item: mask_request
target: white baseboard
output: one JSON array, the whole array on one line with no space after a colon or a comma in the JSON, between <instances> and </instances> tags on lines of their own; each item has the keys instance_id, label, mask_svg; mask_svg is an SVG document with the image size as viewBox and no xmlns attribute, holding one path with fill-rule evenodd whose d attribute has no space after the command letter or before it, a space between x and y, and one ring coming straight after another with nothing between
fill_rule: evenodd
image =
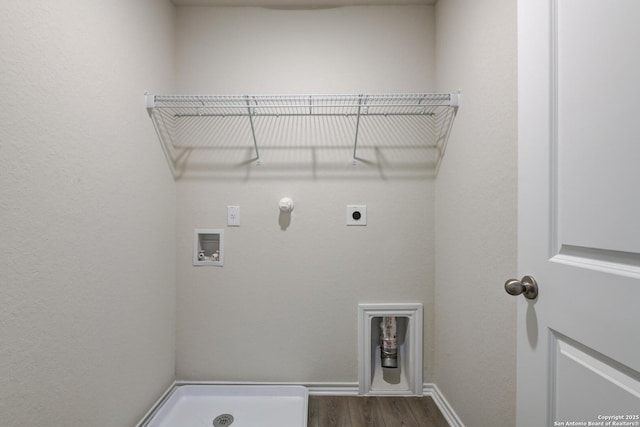
<instances>
[{"instance_id":1,"label":"white baseboard","mask_svg":"<svg viewBox=\"0 0 640 427\"><path fill-rule=\"evenodd\" d=\"M313 395L342 396L357 396L359 392L359 387L358 383L313 383L311 384L301 384L306 386L309 391L309 395Z\"/></svg>"},{"instance_id":2,"label":"white baseboard","mask_svg":"<svg viewBox=\"0 0 640 427\"><path fill-rule=\"evenodd\" d=\"M423 386L423 395L431 397L440 410L444 417L451 427L464 427L464 425L447 400L444 396L439 389L436 384L432 383L425 383Z\"/></svg>"},{"instance_id":3,"label":"white baseboard","mask_svg":"<svg viewBox=\"0 0 640 427\"><path fill-rule=\"evenodd\" d=\"M309 390L309 395L351 396L357 396L359 391L359 386L357 382L342 382L336 383L314 382L307 383L301 382L266 382L244 381L176 381L173 386L198 384L209 385L300 385L305 387Z\"/></svg>"}]
</instances>

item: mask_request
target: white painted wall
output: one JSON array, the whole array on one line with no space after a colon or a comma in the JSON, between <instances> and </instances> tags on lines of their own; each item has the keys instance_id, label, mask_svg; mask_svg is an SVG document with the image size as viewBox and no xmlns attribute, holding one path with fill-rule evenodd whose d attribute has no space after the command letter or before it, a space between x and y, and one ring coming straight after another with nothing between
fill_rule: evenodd
<instances>
[{"instance_id":1,"label":"white painted wall","mask_svg":"<svg viewBox=\"0 0 640 427\"><path fill-rule=\"evenodd\" d=\"M425 381L435 381L468 426L511 425L514 419L515 385L514 301L502 292L505 277L515 273L515 5L505 0L439 1L436 15L430 6L362 7L299 11L244 8L178 8L174 58L173 7L160 1L71 2L9 1L1 18L0 127L1 296L0 301L0 425L52 425L120 426L133 424L174 377L174 364L179 379L324 382L357 380L356 303L416 301L425 303ZM191 156L191 170L178 180L177 191L142 105L142 90L170 93L331 93L447 91L461 87L464 98L437 184L417 166L391 160L351 167L347 147L314 152L313 147L267 149L263 166L241 163L251 157L251 151L218 150ZM192 232L195 227L224 227L226 232L224 268L191 267ZM369 208L369 227L344 227L344 205L365 202ZM276 203L285 194L297 202L290 224L283 231ZM225 228L226 205L241 205L241 228ZM175 272L178 276L176 349Z\"/></svg>"},{"instance_id":2,"label":"white painted wall","mask_svg":"<svg viewBox=\"0 0 640 427\"><path fill-rule=\"evenodd\" d=\"M380 93L399 92L421 92L433 87L435 75L434 52L434 15L432 6L365 6L307 10L288 10L242 7L177 7L177 89L179 93L230 94Z\"/></svg>"},{"instance_id":3,"label":"white painted wall","mask_svg":"<svg viewBox=\"0 0 640 427\"><path fill-rule=\"evenodd\" d=\"M158 1L9 1L4 2L0 19L0 183L0 426L132 426L174 378L175 334L175 186L143 104L143 91L148 88L173 90L173 6Z\"/></svg>"},{"instance_id":4,"label":"white painted wall","mask_svg":"<svg viewBox=\"0 0 640 427\"><path fill-rule=\"evenodd\" d=\"M251 147L235 153L228 147L191 153L190 167L178 181L178 322L177 375L178 379L319 382L357 382L357 304L380 302L422 302L425 306L425 381L433 378L433 180L419 167L390 158L378 166L362 163L355 167L350 165L351 133L346 147L318 150L301 140L302 149L267 138L262 166L251 164ZM255 8L177 8L177 88L181 93L340 93L432 91L434 82L434 18L432 6L352 7L315 10L274 10ZM193 228L225 228L225 267L191 267ZM368 227L356 228L345 226L346 204L368 205ZM282 230L277 203L282 196L292 197L296 205L289 226ZM241 227L226 227L226 205L240 205ZM329 140L317 142L343 145L339 130ZM214 167L208 170L197 169L201 165Z\"/></svg>"},{"instance_id":5,"label":"white painted wall","mask_svg":"<svg viewBox=\"0 0 640 427\"><path fill-rule=\"evenodd\" d=\"M484 0L480 1L444 0L437 4L437 83L440 90L454 85L462 89L462 106L459 111L437 181L436 193L435 381L466 426L515 426L515 299L507 295L503 288L504 281L516 273L517 106L516 101L516 3L508 0Z\"/></svg>"}]
</instances>

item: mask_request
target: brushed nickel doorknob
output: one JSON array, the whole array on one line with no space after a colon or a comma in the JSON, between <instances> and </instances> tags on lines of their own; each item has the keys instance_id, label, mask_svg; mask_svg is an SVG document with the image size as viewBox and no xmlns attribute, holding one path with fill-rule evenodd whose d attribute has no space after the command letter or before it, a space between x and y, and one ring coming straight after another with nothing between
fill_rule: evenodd
<instances>
[{"instance_id":1,"label":"brushed nickel doorknob","mask_svg":"<svg viewBox=\"0 0 640 427\"><path fill-rule=\"evenodd\" d=\"M507 280L504 286L507 293L516 296L522 294L528 299L532 300L537 298L538 294L538 288L536 280L531 276L526 275L519 281L516 279L511 279Z\"/></svg>"}]
</instances>

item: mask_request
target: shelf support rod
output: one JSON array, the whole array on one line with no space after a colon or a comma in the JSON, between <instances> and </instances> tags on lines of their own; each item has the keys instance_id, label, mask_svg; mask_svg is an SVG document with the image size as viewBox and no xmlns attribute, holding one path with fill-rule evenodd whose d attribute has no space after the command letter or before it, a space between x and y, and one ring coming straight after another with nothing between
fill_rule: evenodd
<instances>
[{"instance_id":1,"label":"shelf support rod","mask_svg":"<svg viewBox=\"0 0 640 427\"><path fill-rule=\"evenodd\" d=\"M352 166L357 164L357 159L356 155L357 151L357 145L358 139L359 127L361 112L363 96L361 93L358 98L358 106L356 124L355 135L354 146L352 162Z\"/></svg>"},{"instance_id":2,"label":"shelf support rod","mask_svg":"<svg viewBox=\"0 0 640 427\"><path fill-rule=\"evenodd\" d=\"M256 164L259 165L261 164L261 161L257 144L257 142L254 125L253 118L252 107L251 109L249 97L250 96L246 96L246 99L248 115L249 120L253 139L255 151L256 153Z\"/></svg>"},{"instance_id":3,"label":"shelf support rod","mask_svg":"<svg viewBox=\"0 0 640 427\"><path fill-rule=\"evenodd\" d=\"M458 108L460 103L460 95L461 91L459 88L458 91L455 93L451 93L450 96L450 102L449 104L451 107Z\"/></svg>"},{"instance_id":4,"label":"shelf support rod","mask_svg":"<svg viewBox=\"0 0 640 427\"><path fill-rule=\"evenodd\" d=\"M152 111L155 106L155 95L146 91L144 92L145 100L145 104L149 115L151 116Z\"/></svg>"}]
</instances>

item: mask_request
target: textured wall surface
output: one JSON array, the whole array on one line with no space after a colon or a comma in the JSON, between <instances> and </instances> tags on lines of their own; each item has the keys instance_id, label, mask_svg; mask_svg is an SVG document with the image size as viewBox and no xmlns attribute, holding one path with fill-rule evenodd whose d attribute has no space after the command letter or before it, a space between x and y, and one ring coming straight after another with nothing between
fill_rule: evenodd
<instances>
[{"instance_id":1,"label":"textured wall surface","mask_svg":"<svg viewBox=\"0 0 640 427\"><path fill-rule=\"evenodd\" d=\"M135 424L174 378L175 336L175 186L144 107L143 93L146 88L173 89L173 6L155 1L9 1L3 2L0 18L0 142L0 426L129 426Z\"/></svg>"},{"instance_id":2,"label":"textured wall surface","mask_svg":"<svg viewBox=\"0 0 640 427\"><path fill-rule=\"evenodd\" d=\"M516 272L516 144L515 5L505 0L441 0L437 6L353 7L313 10L282 10L251 8L176 8L165 1L55 2L10 0L0 18L0 98L4 101L0 109L0 420L1 426L132 426L177 374L178 379L317 382L355 382L357 378L356 310L359 302L422 302L425 306L425 382L436 382L467 426L513 425L515 405L515 304L502 290L502 282ZM252 164L252 146L225 146L190 154L175 186L141 99L145 88L158 93L350 93L448 91L461 87L463 101L436 184L419 153L392 145L363 148L364 161L352 167L349 126L314 135L312 124L293 121L295 139L280 141L281 129L266 134L263 166ZM191 266L193 228L225 228L225 267ZM368 204L368 227L345 227L345 204ZM226 205L241 205L241 227L226 227ZM276 204L282 196L292 197L297 205L290 219L281 217Z\"/></svg>"},{"instance_id":3,"label":"textured wall surface","mask_svg":"<svg viewBox=\"0 0 640 427\"><path fill-rule=\"evenodd\" d=\"M501 0L466 1L447 0L437 3L437 80L440 90L455 85L463 91L461 105L437 181L436 192L436 242L435 381L466 426L511 426L515 424L515 300L504 292L503 282L516 274L517 113L516 92L516 2Z\"/></svg>"},{"instance_id":4,"label":"textured wall surface","mask_svg":"<svg viewBox=\"0 0 640 427\"><path fill-rule=\"evenodd\" d=\"M384 158L350 165L353 133L344 147L339 130L332 129L332 139L317 142L332 145L331 149L309 145L307 138L285 146L267 137L262 166L251 163L252 147L231 155L232 147L191 153L192 166L178 182L178 332L177 375L179 379L320 382L357 382L357 303L422 302L425 306L425 380L431 379L433 362L433 181L419 165L399 159L402 150L383 146ZM276 10L245 8L178 8L177 26L178 88L185 93L340 93L433 91L433 8L429 6L407 7L350 7L321 10ZM225 228L225 267L191 267L193 228ZM367 204L368 227L345 227L346 204ZM279 218L278 201L285 196L293 197L295 208L288 225ZM241 205L241 227L226 227L226 205ZM194 167L213 152L217 155L207 172ZM295 121L287 122L295 133Z\"/></svg>"},{"instance_id":5,"label":"textured wall surface","mask_svg":"<svg viewBox=\"0 0 640 427\"><path fill-rule=\"evenodd\" d=\"M297 94L418 92L433 90L435 65L433 61L434 51L434 8L430 6L367 6L304 10L289 10L254 8L232 8L183 7L177 8L177 89L179 93L268 94Z\"/></svg>"}]
</instances>

